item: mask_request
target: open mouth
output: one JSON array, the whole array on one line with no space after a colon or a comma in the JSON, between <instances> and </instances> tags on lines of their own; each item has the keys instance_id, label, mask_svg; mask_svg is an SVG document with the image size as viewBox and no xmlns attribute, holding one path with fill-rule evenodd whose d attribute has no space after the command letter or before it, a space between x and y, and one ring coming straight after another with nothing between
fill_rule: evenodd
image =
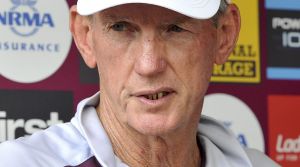
<instances>
[{"instance_id":1,"label":"open mouth","mask_svg":"<svg viewBox=\"0 0 300 167\"><path fill-rule=\"evenodd\" d=\"M149 100L157 100L162 98L170 94L170 92L162 91L162 92L155 93L155 94L143 95L141 96Z\"/></svg>"}]
</instances>

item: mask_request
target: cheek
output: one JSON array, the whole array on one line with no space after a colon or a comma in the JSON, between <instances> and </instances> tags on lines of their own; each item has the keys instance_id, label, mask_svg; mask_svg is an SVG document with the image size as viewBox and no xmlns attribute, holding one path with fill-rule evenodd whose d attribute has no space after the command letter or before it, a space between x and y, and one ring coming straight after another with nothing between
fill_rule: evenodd
<instances>
[{"instance_id":1,"label":"cheek","mask_svg":"<svg viewBox=\"0 0 300 167\"><path fill-rule=\"evenodd\" d=\"M191 74L199 78L201 78L204 80L209 80L209 79L211 75L214 62L215 52L215 48L211 47L215 45L206 45L202 43L203 45L198 48L194 53L191 53L192 56L189 57L189 63L192 69L191 72Z\"/></svg>"},{"instance_id":2,"label":"cheek","mask_svg":"<svg viewBox=\"0 0 300 167\"><path fill-rule=\"evenodd\" d=\"M97 38L97 35L94 35L94 53L96 57L97 65L98 70L100 79L100 85L101 91L105 90L108 95L111 96L115 96L117 95L120 88L120 82L122 74L121 75L122 69L121 71L122 64L120 58L121 52L116 47L112 47L113 45L107 41L110 41L108 40L102 36Z\"/></svg>"},{"instance_id":3,"label":"cheek","mask_svg":"<svg viewBox=\"0 0 300 167\"><path fill-rule=\"evenodd\" d=\"M124 88L126 84L129 77L132 66L132 59L128 53L127 55L128 49L128 43L117 42L111 39L102 33L101 38L95 34L94 45L94 49L99 73L100 81L100 88L102 93L105 91L111 102L113 102L115 106L120 106L122 102L122 98L124 93Z\"/></svg>"},{"instance_id":4,"label":"cheek","mask_svg":"<svg viewBox=\"0 0 300 167\"><path fill-rule=\"evenodd\" d=\"M117 68L120 68L121 61L120 59L122 54L121 50L121 46L110 39L109 35L107 35L106 31L102 30L104 31L94 31L93 34L93 49L95 53L98 68L99 74L100 72L100 77L105 78L105 81L108 81L117 79L118 71L121 71Z\"/></svg>"},{"instance_id":5,"label":"cheek","mask_svg":"<svg viewBox=\"0 0 300 167\"><path fill-rule=\"evenodd\" d=\"M189 56L189 62L191 66L195 68L195 69L191 71L195 73L194 75L198 75L198 77L204 77L205 80L209 79L211 74L215 58L217 51L217 42L215 34L211 32L212 33L207 33L203 36L196 38L199 39L194 42L194 48L195 48L191 54L193 56Z\"/></svg>"},{"instance_id":6,"label":"cheek","mask_svg":"<svg viewBox=\"0 0 300 167\"><path fill-rule=\"evenodd\" d=\"M208 35L204 37L199 37L200 40L193 40L192 42L187 42L179 47L173 52L179 54L176 56L176 62L178 69L176 73L178 74L185 86L188 93L194 95L197 99L205 94L210 78L212 71L216 49L215 38ZM201 39L206 39L202 41Z\"/></svg>"}]
</instances>

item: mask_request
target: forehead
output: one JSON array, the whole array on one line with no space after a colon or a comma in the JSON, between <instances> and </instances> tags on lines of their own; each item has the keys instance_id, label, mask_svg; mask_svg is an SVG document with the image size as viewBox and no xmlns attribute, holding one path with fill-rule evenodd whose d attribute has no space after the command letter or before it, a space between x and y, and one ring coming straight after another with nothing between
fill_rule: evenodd
<instances>
[{"instance_id":1,"label":"forehead","mask_svg":"<svg viewBox=\"0 0 300 167\"><path fill-rule=\"evenodd\" d=\"M184 22L197 23L201 21L201 20L194 19L171 10L161 7L153 5L145 4L125 4L127 5L122 5L110 8L96 14L99 19L103 21L112 21L123 20L127 20L145 23L164 22L170 22L174 23L175 22L180 22L178 23Z\"/></svg>"}]
</instances>

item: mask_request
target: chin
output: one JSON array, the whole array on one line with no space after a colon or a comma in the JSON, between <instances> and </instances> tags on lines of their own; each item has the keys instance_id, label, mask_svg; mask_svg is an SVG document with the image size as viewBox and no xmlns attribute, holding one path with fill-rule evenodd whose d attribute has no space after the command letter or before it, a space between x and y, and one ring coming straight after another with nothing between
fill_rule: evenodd
<instances>
[{"instance_id":1,"label":"chin","mask_svg":"<svg viewBox=\"0 0 300 167\"><path fill-rule=\"evenodd\" d=\"M132 122L134 123L130 126L134 129L141 134L147 136L161 136L165 135L170 134L176 131L177 130L181 123L177 121L169 121L164 119L160 119L156 118L157 119L140 119L136 121L138 122Z\"/></svg>"}]
</instances>

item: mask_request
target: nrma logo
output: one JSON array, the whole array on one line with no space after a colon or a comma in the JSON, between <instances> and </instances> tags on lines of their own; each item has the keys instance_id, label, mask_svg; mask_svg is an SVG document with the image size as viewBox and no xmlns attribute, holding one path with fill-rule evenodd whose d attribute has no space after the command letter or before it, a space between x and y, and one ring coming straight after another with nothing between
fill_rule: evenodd
<instances>
[{"instance_id":1,"label":"nrma logo","mask_svg":"<svg viewBox=\"0 0 300 167\"><path fill-rule=\"evenodd\" d=\"M26 37L31 36L37 33L39 29L45 26L52 28L55 26L51 14L47 13L40 13L34 6L36 5L37 1L38 0L11 0L13 7L8 11L0 12L0 25L7 26L9 26L12 32L20 36Z\"/></svg>"}]
</instances>

